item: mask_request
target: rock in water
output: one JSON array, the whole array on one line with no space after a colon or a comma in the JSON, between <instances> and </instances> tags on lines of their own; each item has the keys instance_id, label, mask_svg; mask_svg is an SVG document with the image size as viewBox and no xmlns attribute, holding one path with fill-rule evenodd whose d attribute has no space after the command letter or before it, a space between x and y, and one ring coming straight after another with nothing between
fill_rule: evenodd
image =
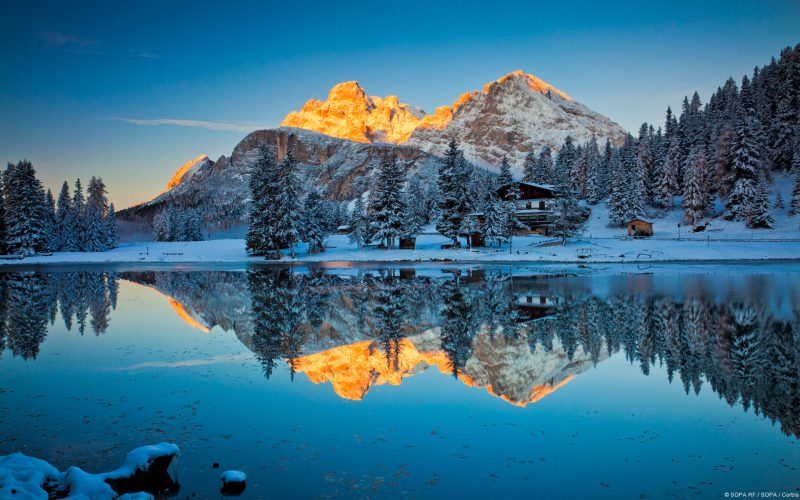
<instances>
[{"instance_id":1,"label":"rock in water","mask_svg":"<svg viewBox=\"0 0 800 500\"><path fill-rule=\"evenodd\" d=\"M221 473L222 486L221 491L223 495L233 496L241 494L244 490L246 486L246 475L244 472L235 470L229 470Z\"/></svg>"}]
</instances>

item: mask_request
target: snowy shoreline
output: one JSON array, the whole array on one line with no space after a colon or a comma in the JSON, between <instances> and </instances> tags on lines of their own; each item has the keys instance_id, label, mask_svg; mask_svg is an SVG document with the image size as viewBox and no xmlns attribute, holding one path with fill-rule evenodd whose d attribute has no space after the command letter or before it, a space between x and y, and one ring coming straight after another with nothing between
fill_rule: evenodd
<instances>
[{"instance_id":1,"label":"snowy shoreline","mask_svg":"<svg viewBox=\"0 0 800 500\"><path fill-rule=\"evenodd\" d=\"M505 264L566 263L602 263L606 264L637 263L699 262L712 263L742 261L759 262L800 260L800 243L793 241L707 241L703 239L664 240L582 239L571 241L566 245L538 246L553 240L535 236L518 237L514 239L514 250L491 248L443 250L439 247L448 240L438 235L422 235L417 239L417 250L383 250L372 248L359 250L342 235L332 235L326 241L328 251L318 254L308 254L306 245L299 245L295 260L286 255L279 261L247 256L243 239L214 240L195 242L148 242L123 244L118 248L105 252L57 252L49 256L35 256L17 260L0 260L0 267L16 267L60 265L119 264L135 265L140 264L275 264L279 265L316 263L334 266L352 263L398 264L409 263L486 263Z\"/></svg>"}]
</instances>

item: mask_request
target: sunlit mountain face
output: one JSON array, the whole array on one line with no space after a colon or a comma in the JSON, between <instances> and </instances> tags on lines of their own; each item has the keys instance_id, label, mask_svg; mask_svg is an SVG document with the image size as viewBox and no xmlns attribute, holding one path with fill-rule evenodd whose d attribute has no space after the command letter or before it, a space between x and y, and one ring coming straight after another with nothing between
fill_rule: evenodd
<instances>
[{"instance_id":1,"label":"sunlit mountain face","mask_svg":"<svg viewBox=\"0 0 800 500\"><path fill-rule=\"evenodd\" d=\"M121 279L159 290L179 318L197 330L214 333L231 332L254 353L266 377L273 377L280 366L288 366L290 375L330 386L340 398L363 401L378 386L396 386L431 369L521 408L558 391L569 391L571 382L618 354L648 375L655 366L664 367L669 380L681 384L687 395L709 389L728 402L778 422L786 435L799 435L800 311L800 288L797 283L758 275L709 276L701 275L617 275L602 277L536 275L497 269L365 269L350 271L269 268L245 271L56 273L0 273L2 344L12 355L34 360L47 336L48 324L58 320L80 333L107 334Z\"/></svg>"}]
</instances>

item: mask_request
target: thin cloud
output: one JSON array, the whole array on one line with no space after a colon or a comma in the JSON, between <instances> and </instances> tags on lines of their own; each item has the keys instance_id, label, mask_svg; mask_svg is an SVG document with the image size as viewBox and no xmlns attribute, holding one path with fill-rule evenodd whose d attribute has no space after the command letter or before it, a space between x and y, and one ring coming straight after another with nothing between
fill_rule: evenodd
<instances>
[{"instance_id":1,"label":"thin cloud","mask_svg":"<svg viewBox=\"0 0 800 500\"><path fill-rule=\"evenodd\" d=\"M158 56L153 53L145 50L135 49L124 51L105 50L97 41L77 36L79 35L48 31L39 33L39 37L43 42L46 48L67 53L95 55L100 56L128 56L152 59Z\"/></svg>"},{"instance_id":2,"label":"thin cloud","mask_svg":"<svg viewBox=\"0 0 800 500\"><path fill-rule=\"evenodd\" d=\"M237 354L221 355L206 358L190 359L171 362L153 361L135 364L125 367L116 368L115 370L122 371L136 370L150 368L178 368L202 366L249 360L253 358L253 353L241 353Z\"/></svg>"},{"instance_id":3,"label":"thin cloud","mask_svg":"<svg viewBox=\"0 0 800 500\"><path fill-rule=\"evenodd\" d=\"M163 118L161 119L140 119L121 117L117 117L109 119L136 125L149 126L157 126L166 125L203 128L219 131L225 131L248 132L255 130L262 129L268 127L252 124L219 122L196 120Z\"/></svg>"},{"instance_id":4,"label":"thin cloud","mask_svg":"<svg viewBox=\"0 0 800 500\"><path fill-rule=\"evenodd\" d=\"M39 34L40 37L48 48L81 48L85 49L98 45L95 41L80 37L78 35L70 34L65 34L57 32L43 32Z\"/></svg>"}]
</instances>

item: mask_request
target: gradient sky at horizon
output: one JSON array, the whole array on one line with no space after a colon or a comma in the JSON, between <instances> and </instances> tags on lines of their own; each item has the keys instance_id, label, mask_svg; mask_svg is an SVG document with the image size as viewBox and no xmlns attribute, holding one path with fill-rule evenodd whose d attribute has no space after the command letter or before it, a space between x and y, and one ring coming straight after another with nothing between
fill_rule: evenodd
<instances>
[{"instance_id":1,"label":"gradient sky at horizon","mask_svg":"<svg viewBox=\"0 0 800 500\"><path fill-rule=\"evenodd\" d=\"M118 209L157 195L180 164L204 153L213 159L228 154L249 130L277 126L289 111L299 109L308 98L324 98L332 84L357 79L370 95L398 95L402 101L430 111L517 68L532 73L634 132L643 121L661 124L667 104L678 108L683 97L697 89L703 100L730 75L737 79L778 55L782 48L800 42L800 1L711 1L696 5L692 2L578 2L545 4L529 2L405 2L401 4L296 2L51 2L6 0L0 4L0 161L32 160L46 186L56 191L64 180L102 176ZM163 125L145 124L153 120L171 120Z\"/></svg>"}]
</instances>

